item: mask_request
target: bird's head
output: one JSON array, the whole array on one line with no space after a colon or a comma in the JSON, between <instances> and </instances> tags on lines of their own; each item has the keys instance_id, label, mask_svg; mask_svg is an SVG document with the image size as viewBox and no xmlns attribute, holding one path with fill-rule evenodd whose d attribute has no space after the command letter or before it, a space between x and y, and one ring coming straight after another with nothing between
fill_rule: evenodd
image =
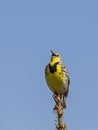
<instances>
[{"instance_id":1,"label":"bird's head","mask_svg":"<svg viewBox=\"0 0 98 130\"><path fill-rule=\"evenodd\" d=\"M60 54L57 52L55 52L51 51L52 55L51 56L51 60L50 60L53 64L57 62L60 62L61 60Z\"/></svg>"}]
</instances>

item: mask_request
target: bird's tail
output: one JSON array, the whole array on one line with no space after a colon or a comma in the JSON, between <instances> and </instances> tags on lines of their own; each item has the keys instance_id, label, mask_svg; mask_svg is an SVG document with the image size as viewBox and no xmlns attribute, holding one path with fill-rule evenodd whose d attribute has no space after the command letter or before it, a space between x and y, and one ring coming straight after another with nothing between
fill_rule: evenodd
<instances>
[{"instance_id":1,"label":"bird's tail","mask_svg":"<svg viewBox=\"0 0 98 130\"><path fill-rule=\"evenodd\" d=\"M61 99L61 103L62 107L66 109L66 98L64 94L62 94Z\"/></svg>"}]
</instances>

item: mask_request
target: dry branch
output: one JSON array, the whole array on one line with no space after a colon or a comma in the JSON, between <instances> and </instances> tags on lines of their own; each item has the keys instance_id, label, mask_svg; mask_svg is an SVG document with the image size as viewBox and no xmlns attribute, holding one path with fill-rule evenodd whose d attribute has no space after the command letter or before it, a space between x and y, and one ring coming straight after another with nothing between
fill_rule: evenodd
<instances>
[{"instance_id":1,"label":"dry branch","mask_svg":"<svg viewBox=\"0 0 98 130\"><path fill-rule=\"evenodd\" d=\"M56 125L56 129L59 130L66 130L67 128L66 124L63 123L63 119L62 118L64 113L63 110L65 108L62 107L61 100L59 95L53 95L53 98L56 104L54 108L52 109L56 110L57 114L58 122Z\"/></svg>"}]
</instances>

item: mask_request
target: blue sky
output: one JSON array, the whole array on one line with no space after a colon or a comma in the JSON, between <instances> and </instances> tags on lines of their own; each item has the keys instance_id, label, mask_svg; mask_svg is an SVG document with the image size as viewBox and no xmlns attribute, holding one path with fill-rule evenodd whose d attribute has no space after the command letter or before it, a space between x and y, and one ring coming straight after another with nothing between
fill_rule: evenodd
<instances>
[{"instance_id":1,"label":"blue sky","mask_svg":"<svg viewBox=\"0 0 98 130\"><path fill-rule=\"evenodd\" d=\"M63 62L68 68L71 82L69 94L67 100L67 108L64 115L64 122L66 122L68 126L68 130L98 130L98 72L98 7L98 0L84 0L80 1L76 0L61 0L51 0L47 1L43 0L39 0L35 1L31 0L4 0L0 2L0 130L39 130L41 129L46 130L51 130L55 129L55 114L52 109L54 106L54 102L52 98L52 92L48 88L45 82L44 74L44 70L50 59L50 50L57 51L61 54Z\"/></svg>"}]
</instances>

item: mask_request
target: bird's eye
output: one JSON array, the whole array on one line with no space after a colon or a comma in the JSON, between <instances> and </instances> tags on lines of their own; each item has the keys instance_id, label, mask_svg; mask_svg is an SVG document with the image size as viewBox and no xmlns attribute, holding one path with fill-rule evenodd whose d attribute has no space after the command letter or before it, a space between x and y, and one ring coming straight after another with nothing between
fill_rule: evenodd
<instances>
[{"instance_id":1,"label":"bird's eye","mask_svg":"<svg viewBox=\"0 0 98 130\"><path fill-rule=\"evenodd\" d=\"M56 54L57 57L59 57L59 54Z\"/></svg>"},{"instance_id":2,"label":"bird's eye","mask_svg":"<svg viewBox=\"0 0 98 130\"><path fill-rule=\"evenodd\" d=\"M53 53L52 56L57 57L59 57L59 54Z\"/></svg>"}]
</instances>

